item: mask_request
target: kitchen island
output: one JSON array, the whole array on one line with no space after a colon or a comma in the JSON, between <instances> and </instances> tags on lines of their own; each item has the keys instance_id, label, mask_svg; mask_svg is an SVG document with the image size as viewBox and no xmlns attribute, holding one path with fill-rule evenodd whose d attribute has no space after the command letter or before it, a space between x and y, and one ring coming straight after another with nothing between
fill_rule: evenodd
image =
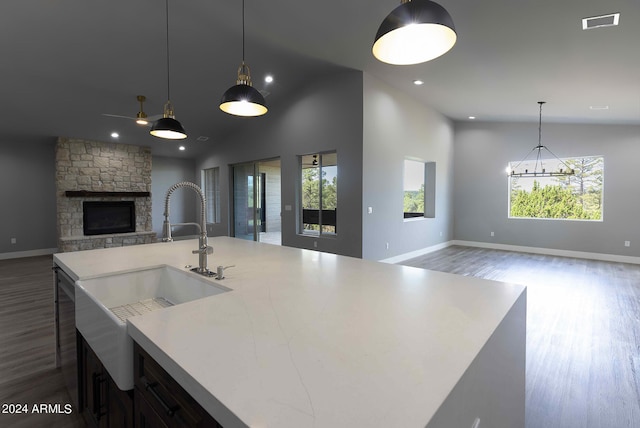
<instances>
[{"instance_id":1,"label":"kitchen island","mask_svg":"<svg viewBox=\"0 0 640 428\"><path fill-rule=\"evenodd\" d=\"M304 250L220 237L208 240L215 253L209 257L209 267L236 265L226 271L226 278L217 282L230 291L131 318L127 322L127 333L209 413L224 427L430 427L524 427L526 288L521 286ZM180 269L197 264L197 255L190 254L197 246L197 240L190 240L56 254L54 262L76 281L167 265Z\"/></svg>"}]
</instances>

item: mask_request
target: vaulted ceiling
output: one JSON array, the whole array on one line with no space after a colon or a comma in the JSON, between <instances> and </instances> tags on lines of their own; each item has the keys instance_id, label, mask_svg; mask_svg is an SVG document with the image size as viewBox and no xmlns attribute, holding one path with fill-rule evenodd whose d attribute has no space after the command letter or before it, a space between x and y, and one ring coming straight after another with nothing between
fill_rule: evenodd
<instances>
[{"instance_id":1,"label":"vaulted ceiling","mask_svg":"<svg viewBox=\"0 0 640 428\"><path fill-rule=\"evenodd\" d=\"M371 44L381 20L400 3L396 0L326 0L320 1L246 0L246 60L251 69L254 86L268 93L267 102L275 110L303 84L341 67L362 70L409 94L454 120L467 120L470 115L486 121L537 121L539 100L548 101L543 114L547 121L574 123L640 124L640 2L636 0L530 0L438 1L453 17L459 40L450 52L432 62L411 66L392 66L378 62L371 54ZM208 148L249 120L268 120L269 114L263 118L245 119L232 117L218 110L220 96L235 82L242 55L242 0L169 0L171 98L177 116L190 136L181 143L156 139L132 121L102 114L134 116L139 109L135 95L146 95L145 112L150 115L160 114L167 95L165 9L164 0L114 0L97 2L82 0L19 0L0 5L0 97L2 116L0 136L64 136L109 141L111 131L119 131L121 143L150 145L155 154L188 158ZM582 30L582 18L620 12L619 26ZM274 82L266 85L263 78L273 74ZM187 152L177 152L178 144L187 145ZM416 88L412 82L418 78L426 83Z\"/></svg>"}]
</instances>

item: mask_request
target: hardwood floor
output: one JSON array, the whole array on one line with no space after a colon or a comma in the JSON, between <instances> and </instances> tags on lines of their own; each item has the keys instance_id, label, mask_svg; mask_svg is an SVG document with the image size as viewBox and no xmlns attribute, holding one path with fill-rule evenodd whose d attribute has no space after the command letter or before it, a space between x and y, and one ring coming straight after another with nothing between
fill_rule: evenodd
<instances>
[{"instance_id":1,"label":"hardwood floor","mask_svg":"<svg viewBox=\"0 0 640 428\"><path fill-rule=\"evenodd\" d=\"M526 285L528 289L527 319L526 428L629 428L640 427L640 266L636 265L453 246L401 263L405 265Z\"/></svg>"},{"instance_id":2,"label":"hardwood floor","mask_svg":"<svg viewBox=\"0 0 640 428\"><path fill-rule=\"evenodd\" d=\"M85 427L85 422L74 408L71 414L59 413L33 413L33 406L43 404L59 404L63 412L64 406L71 403L60 370L55 368L54 322L52 256L39 256L21 259L0 260L0 427L23 428L39 427L62 428ZM7 413L9 404L28 405L28 414Z\"/></svg>"},{"instance_id":3,"label":"hardwood floor","mask_svg":"<svg viewBox=\"0 0 640 428\"><path fill-rule=\"evenodd\" d=\"M528 285L526 428L607 428L640 427L640 266L625 264L454 246L402 263L406 265ZM53 324L53 287L50 255L22 259L0 260L0 405L12 403L35 404L66 404L71 402L65 388L60 370L55 368ZM84 421L74 408L73 414L39 414L13 415L0 413L0 427L48 427L52 428L85 427Z\"/></svg>"}]
</instances>

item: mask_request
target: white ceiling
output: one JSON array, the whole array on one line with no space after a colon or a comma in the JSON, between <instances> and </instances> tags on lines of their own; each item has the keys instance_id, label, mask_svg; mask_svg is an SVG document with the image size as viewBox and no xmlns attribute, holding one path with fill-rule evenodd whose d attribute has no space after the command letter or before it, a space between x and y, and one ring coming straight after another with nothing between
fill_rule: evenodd
<instances>
[{"instance_id":1,"label":"white ceiling","mask_svg":"<svg viewBox=\"0 0 640 428\"><path fill-rule=\"evenodd\" d=\"M413 66L392 66L378 62L371 54L371 46L379 24L400 0L326 0L322 1L246 0L246 62L250 66L255 87L271 92L266 99L272 112L303 83L341 67L362 70L419 99L454 120L466 120L471 114L484 121L538 121L538 100L547 101L542 115L545 121L580 123L640 124L640 0L530 0L438 1L452 14L459 40L450 52L432 62ZM5 136L37 135L77 137L110 142L110 132L119 131L121 143L151 145L154 154L181 157L195 156L249 120L269 120L269 114L261 118L234 118L218 110L221 94L235 82L242 55L241 32L241 0L169 0L170 33L171 97L177 115L190 137L181 143L156 139L129 120L102 116L102 112L133 117L138 110L136 94L146 95L145 111L150 115L161 113L166 97L165 2L161 0L22 0L4 1L0 9L0 98L3 118L0 133ZM581 18L620 12L620 26L582 31ZM276 81L268 86L262 80L267 73L272 73ZM411 83L417 78L426 82L418 88ZM187 146L187 152L177 152L178 144ZM589 106L604 106L609 110L591 110ZM210 137L206 142L196 141L199 136Z\"/></svg>"}]
</instances>

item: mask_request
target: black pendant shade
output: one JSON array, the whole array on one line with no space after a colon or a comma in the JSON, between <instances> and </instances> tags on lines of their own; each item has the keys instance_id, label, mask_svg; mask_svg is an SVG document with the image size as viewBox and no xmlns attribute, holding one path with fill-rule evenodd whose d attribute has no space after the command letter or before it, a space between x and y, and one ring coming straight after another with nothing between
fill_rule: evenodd
<instances>
[{"instance_id":1,"label":"black pendant shade","mask_svg":"<svg viewBox=\"0 0 640 428\"><path fill-rule=\"evenodd\" d=\"M407 65L416 64L432 60L442 55L451 49L456 42L457 38L452 18L442 6L430 0L403 0L402 4L394 9L384 20L378 29L372 49L373 55L380 61L395 65Z\"/></svg>"},{"instance_id":2,"label":"black pendant shade","mask_svg":"<svg viewBox=\"0 0 640 428\"><path fill-rule=\"evenodd\" d=\"M152 127L150 134L157 137L167 139L185 139L187 136L185 131L181 124L175 119L171 117L163 117L155 122Z\"/></svg>"},{"instance_id":3,"label":"black pendant shade","mask_svg":"<svg viewBox=\"0 0 640 428\"><path fill-rule=\"evenodd\" d=\"M267 110L265 99L258 90L247 84L239 83L226 91L223 95L220 104L220 109L232 115L245 116L257 116L265 114Z\"/></svg>"}]
</instances>

